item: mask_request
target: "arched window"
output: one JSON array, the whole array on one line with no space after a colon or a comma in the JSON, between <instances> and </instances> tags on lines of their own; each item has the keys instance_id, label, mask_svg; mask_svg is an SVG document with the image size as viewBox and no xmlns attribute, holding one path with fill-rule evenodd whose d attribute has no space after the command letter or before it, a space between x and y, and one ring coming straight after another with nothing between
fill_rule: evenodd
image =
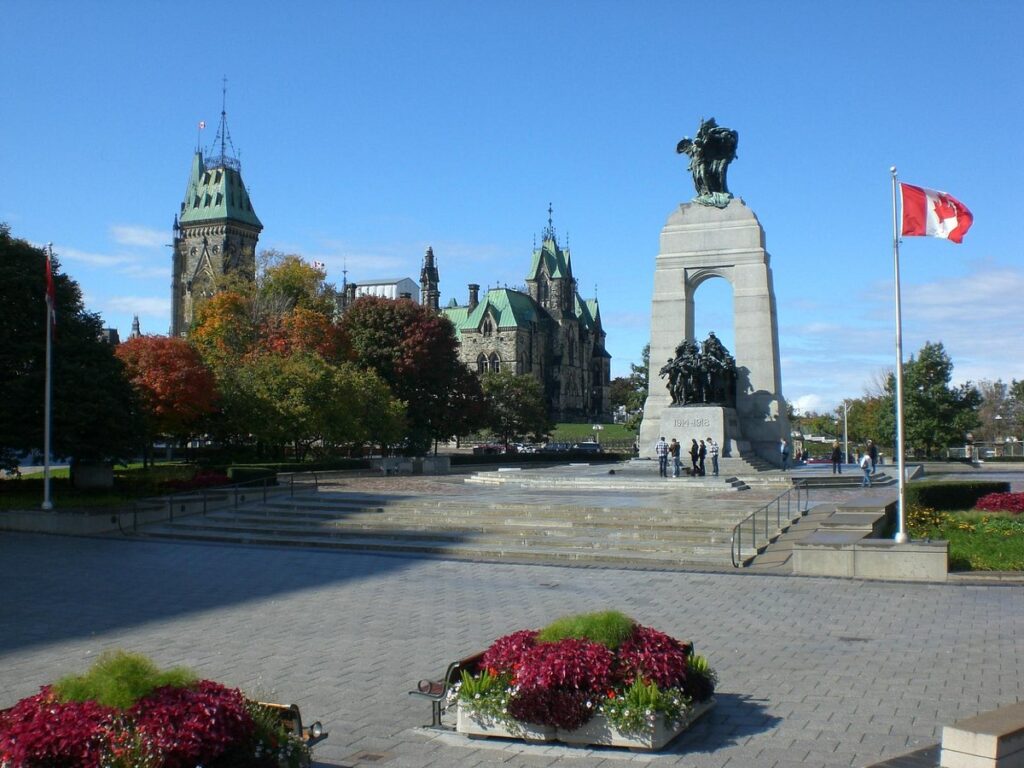
<instances>
[{"instance_id":1,"label":"arched window","mask_svg":"<svg viewBox=\"0 0 1024 768\"><path fill-rule=\"evenodd\" d=\"M492 321L489 315L483 320L482 326L482 333L484 336L488 336L492 335L493 330L493 326Z\"/></svg>"},{"instance_id":2,"label":"arched window","mask_svg":"<svg viewBox=\"0 0 1024 768\"><path fill-rule=\"evenodd\" d=\"M477 372L482 373L486 372L488 368L488 362L486 357L482 352L477 359Z\"/></svg>"},{"instance_id":3,"label":"arched window","mask_svg":"<svg viewBox=\"0 0 1024 768\"><path fill-rule=\"evenodd\" d=\"M491 371L496 373L500 371L500 361L496 353L492 353L490 357L490 363Z\"/></svg>"}]
</instances>

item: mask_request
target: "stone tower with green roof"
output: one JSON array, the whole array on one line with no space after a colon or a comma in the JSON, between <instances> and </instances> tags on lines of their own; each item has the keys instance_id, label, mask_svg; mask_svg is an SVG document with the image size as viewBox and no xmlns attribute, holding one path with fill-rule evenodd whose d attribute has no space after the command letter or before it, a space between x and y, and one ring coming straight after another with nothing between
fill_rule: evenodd
<instances>
[{"instance_id":1,"label":"stone tower with green roof","mask_svg":"<svg viewBox=\"0 0 1024 768\"><path fill-rule=\"evenodd\" d=\"M453 322L460 345L460 358L474 371L508 371L518 375L535 375L543 385L550 417L563 422L606 418L610 409L610 357L606 350L599 306L596 299L584 300L578 294L569 248L559 244L550 216L539 247L534 249L525 289L491 288L480 298L477 284L469 285L469 301L461 306L454 298L441 312Z\"/></svg>"},{"instance_id":2,"label":"stone tower with green roof","mask_svg":"<svg viewBox=\"0 0 1024 768\"><path fill-rule=\"evenodd\" d=\"M219 145L219 154L206 159L198 147L195 153L184 199L174 223L171 336L182 336L188 334L197 304L214 294L225 276L236 275L251 280L255 275L255 251L262 225L254 210L247 190L242 179L239 161L226 151L231 142L227 131L226 112L222 110L220 127L215 145Z\"/></svg>"}]
</instances>

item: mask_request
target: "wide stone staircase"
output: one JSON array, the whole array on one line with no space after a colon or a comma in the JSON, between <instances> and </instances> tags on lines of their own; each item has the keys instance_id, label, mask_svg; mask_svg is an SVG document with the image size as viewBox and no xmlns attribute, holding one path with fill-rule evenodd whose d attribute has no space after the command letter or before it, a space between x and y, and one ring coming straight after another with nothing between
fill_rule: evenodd
<instances>
[{"instance_id":1,"label":"wide stone staircase","mask_svg":"<svg viewBox=\"0 0 1024 768\"><path fill-rule=\"evenodd\" d=\"M480 487L455 486L462 493L429 495L350 492L329 489L177 519L141 528L138 536L251 545L288 546L343 551L382 552L499 562L533 562L643 568L730 567L729 541L733 526L775 494L774 490L727 493L694 485L707 478L656 480L653 491L576 488L572 490ZM718 480L723 489L729 487L723 478Z\"/></svg>"}]
</instances>

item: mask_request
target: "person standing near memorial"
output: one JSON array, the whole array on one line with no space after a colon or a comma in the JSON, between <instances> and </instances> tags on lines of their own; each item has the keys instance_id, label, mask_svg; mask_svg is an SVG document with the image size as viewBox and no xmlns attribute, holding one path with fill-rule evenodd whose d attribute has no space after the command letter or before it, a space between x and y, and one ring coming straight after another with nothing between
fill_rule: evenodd
<instances>
[{"instance_id":1,"label":"person standing near memorial","mask_svg":"<svg viewBox=\"0 0 1024 768\"><path fill-rule=\"evenodd\" d=\"M659 475L662 477L667 477L668 447L669 447L663 435L655 445L655 453L658 459L659 465Z\"/></svg>"},{"instance_id":2,"label":"person standing near memorial","mask_svg":"<svg viewBox=\"0 0 1024 768\"><path fill-rule=\"evenodd\" d=\"M785 438L780 438L780 451L782 462L782 469L785 470L789 469L789 446Z\"/></svg>"},{"instance_id":3,"label":"person standing near memorial","mask_svg":"<svg viewBox=\"0 0 1024 768\"><path fill-rule=\"evenodd\" d=\"M672 464L672 475L674 478L678 478L680 473L680 465L681 445L677 442L676 438L672 438L668 448L669 454Z\"/></svg>"},{"instance_id":4,"label":"person standing near memorial","mask_svg":"<svg viewBox=\"0 0 1024 768\"><path fill-rule=\"evenodd\" d=\"M713 476L719 476L719 446L710 435L707 439L708 451L712 464Z\"/></svg>"},{"instance_id":5,"label":"person standing near memorial","mask_svg":"<svg viewBox=\"0 0 1024 768\"><path fill-rule=\"evenodd\" d=\"M700 476L706 476L705 465L705 461L707 453L707 448L704 440L702 439L699 445L698 457L699 471Z\"/></svg>"},{"instance_id":6,"label":"person standing near memorial","mask_svg":"<svg viewBox=\"0 0 1024 768\"><path fill-rule=\"evenodd\" d=\"M869 438L867 452L870 459L871 469L871 475L875 474L878 457L878 450L876 445Z\"/></svg>"},{"instance_id":7,"label":"person standing near memorial","mask_svg":"<svg viewBox=\"0 0 1024 768\"><path fill-rule=\"evenodd\" d=\"M842 450L837 439L833 443L831 455L832 469L832 474L842 474Z\"/></svg>"},{"instance_id":8,"label":"person standing near memorial","mask_svg":"<svg viewBox=\"0 0 1024 768\"><path fill-rule=\"evenodd\" d=\"M863 471L862 487L871 487L871 474L872 470L870 456L866 452L860 460L860 466Z\"/></svg>"},{"instance_id":9,"label":"person standing near memorial","mask_svg":"<svg viewBox=\"0 0 1024 768\"><path fill-rule=\"evenodd\" d=\"M699 455L699 447L696 439L692 439L691 447L689 451L691 459L692 468L691 469L693 476L697 476L699 471L698 465Z\"/></svg>"}]
</instances>

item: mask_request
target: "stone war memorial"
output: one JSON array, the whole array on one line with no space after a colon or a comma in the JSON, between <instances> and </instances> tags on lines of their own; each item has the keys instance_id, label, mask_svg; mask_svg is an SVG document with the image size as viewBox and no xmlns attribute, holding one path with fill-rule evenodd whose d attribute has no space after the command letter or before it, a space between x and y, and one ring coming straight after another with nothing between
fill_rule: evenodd
<instances>
[{"instance_id":1,"label":"stone war memorial","mask_svg":"<svg viewBox=\"0 0 1024 768\"><path fill-rule=\"evenodd\" d=\"M738 132L722 127L713 118L702 121L694 138L681 139L676 152L688 155L696 196L672 212L661 232L652 299L650 348L651 374L640 434L640 456L654 457L654 446L660 436L680 438L685 445L691 438L713 437L727 457L756 456L780 464L779 441L790 433L781 383L776 306L765 233L752 209L728 192L726 176L729 164L736 156ZM713 332L702 343L695 337L695 293L701 284L712 278L724 278L732 286L735 341L734 357L728 352Z\"/></svg>"}]
</instances>

